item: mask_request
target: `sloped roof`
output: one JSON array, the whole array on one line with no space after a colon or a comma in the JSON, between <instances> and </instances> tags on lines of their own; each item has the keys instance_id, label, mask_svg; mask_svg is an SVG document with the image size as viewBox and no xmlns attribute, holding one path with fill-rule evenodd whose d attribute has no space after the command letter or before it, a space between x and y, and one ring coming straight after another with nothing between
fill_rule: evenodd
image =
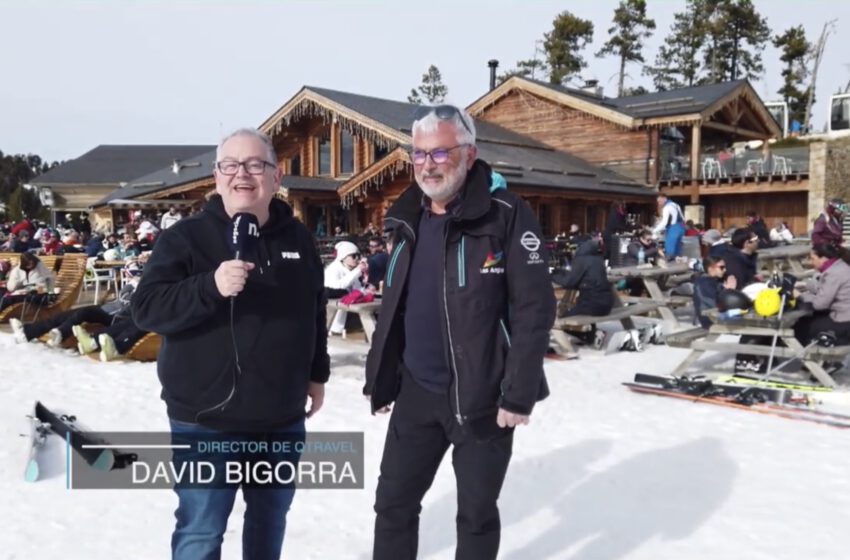
<instances>
[{"instance_id":1,"label":"sloped roof","mask_svg":"<svg viewBox=\"0 0 850 560\"><path fill-rule=\"evenodd\" d=\"M579 97L588 102L604 107L609 108L638 119L699 113L742 86L748 83L747 80L741 80L683 88L674 90L661 91L638 95L615 98L597 96L584 91L539 81L526 79L526 80L561 93Z\"/></svg>"},{"instance_id":2,"label":"sloped roof","mask_svg":"<svg viewBox=\"0 0 850 560\"><path fill-rule=\"evenodd\" d=\"M38 186L60 186L64 184L119 184L150 173L171 164L173 160L191 159L216 147L207 145L100 145L79 157L64 163L33 179L31 183Z\"/></svg>"},{"instance_id":3,"label":"sloped roof","mask_svg":"<svg viewBox=\"0 0 850 560\"><path fill-rule=\"evenodd\" d=\"M132 179L124 186L114 191L93 205L100 206L116 199L134 199L142 196L156 193L180 185L204 179L211 178L216 155L216 146L205 146L205 151L191 157L177 161L179 168L177 174L172 162L149 173Z\"/></svg>"},{"instance_id":4,"label":"sloped roof","mask_svg":"<svg viewBox=\"0 0 850 560\"><path fill-rule=\"evenodd\" d=\"M414 112L423 106L417 104L396 101L314 87L306 85L306 88L345 106L368 117L406 134L411 135ZM483 121L475 120L476 135L479 141L486 141L519 145L544 147L545 145L527 136L516 133L508 129Z\"/></svg>"}]
</instances>

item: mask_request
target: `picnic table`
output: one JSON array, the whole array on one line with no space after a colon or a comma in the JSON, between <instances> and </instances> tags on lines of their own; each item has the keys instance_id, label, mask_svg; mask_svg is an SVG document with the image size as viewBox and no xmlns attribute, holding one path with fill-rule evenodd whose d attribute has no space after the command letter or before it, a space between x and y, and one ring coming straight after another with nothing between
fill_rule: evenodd
<instances>
[{"instance_id":1,"label":"picnic table","mask_svg":"<svg viewBox=\"0 0 850 560\"><path fill-rule=\"evenodd\" d=\"M824 362L843 361L850 353L850 346L821 347L817 346L805 347L795 338L793 328L797 321L811 313L806 310L794 310L785 312L780 320L778 316L766 318L751 312L730 320L722 320L717 309L708 309L702 313L714 322L709 329L696 328L681 332L667 339L668 345L690 348L690 352L674 370L671 375L676 376L684 375L693 363L709 350L729 354L744 354L769 356L771 352L771 345L742 344L739 340L719 341L720 335L755 336L777 336L777 341L781 341L785 345L774 348L774 358L801 359L810 374L825 386L836 387L836 382L823 367Z\"/></svg>"},{"instance_id":2,"label":"picnic table","mask_svg":"<svg viewBox=\"0 0 850 560\"><path fill-rule=\"evenodd\" d=\"M329 329L334 317L335 313L340 310L357 314L363 327L367 343L371 343L371 340L376 327L377 315L381 305L381 300L378 298L371 302L350 304L342 304L339 299L329 300L327 304L327 328Z\"/></svg>"},{"instance_id":3,"label":"picnic table","mask_svg":"<svg viewBox=\"0 0 850 560\"><path fill-rule=\"evenodd\" d=\"M757 262L759 270L770 273L776 268L790 271L796 274L802 274L806 273L807 269L804 264L808 257L811 250L810 245L789 245L785 246L775 247L764 249L760 249L757 253Z\"/></svg>"},{"instance_id":4,"label":"picnic table","mask_svg":"<svg viewBox=\"0 0 850 560\"><path fill-rule=\"evenodd\" d=\"M636 266L615 268L610 270L608 274L609 281L616 282L622 279L637 278L641 280L649 293L650 298L627 297L627 302L638 303L649 302L658 304L657 310L663 320L666 332L671 332L679 328L679 322L673 311L674 301L670 296L665 296L659 282L665 277L692 273L691 269L687 263L669 263L666 267L656 266ZM626 304L615 290L616 306L621 306Z\"/></svg>"},{"instance_id":5,"label":"picnic table","mask_svg":"<svg viewBox=\"0 0 850 560\"><path fill-rule=\"evenodd\" d=\"M631 317L656 312L660 314L665 325L665 331L671 332L679 327L679 323L671 307L674 303L671 297L665 296L659 284L662 278L692 272L687 263L669 263L667 267L645 266L624 267L611 269L608 274L608 282L615 283L627 278L641 278L651 297L623 297L614 289L614 305L610 313L604 316L576 315L556 318L550 334L553 342L562 353L570 357L575 356L576 352L571 340L564 330L589 330L593 324L609 321L619 321L625 330L630 330L636 328Z\"/></svg>"}]
</instances>

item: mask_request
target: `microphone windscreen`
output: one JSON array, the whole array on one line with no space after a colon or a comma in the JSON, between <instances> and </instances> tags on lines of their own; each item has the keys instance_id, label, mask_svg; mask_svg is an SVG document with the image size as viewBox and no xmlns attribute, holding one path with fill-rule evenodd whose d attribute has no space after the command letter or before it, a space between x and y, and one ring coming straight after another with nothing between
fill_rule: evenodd
<instances>
[{"instance_id":1,"label":"microphone windscreen","mask_svg":"<svg viewBox=\"0 0 850 560\"><path fill-rule=\"evenodd\" d=\"M233 217L230 239L231 246L234 252L242 256L246 255L253 247L255 242L259 237L259 225L257 217L253 214L249 213L237 213Z\"/></svg>"}]
</instances>

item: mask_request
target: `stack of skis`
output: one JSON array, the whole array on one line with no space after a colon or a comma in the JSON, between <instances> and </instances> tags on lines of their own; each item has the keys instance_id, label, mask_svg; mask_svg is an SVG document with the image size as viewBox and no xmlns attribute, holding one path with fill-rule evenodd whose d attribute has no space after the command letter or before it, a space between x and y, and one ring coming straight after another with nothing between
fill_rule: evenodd
<instances>
[{"instance_id":1,"label":"stack of skis","mask_svg":"<svg viewBox=\"0 0 850 560\"><path fill-rule=\"evenodd\" d=\"M828 388L771 381L764 381L735 376L724 376L712 379L704 377L678 377L660 376L638 373L633 382L623 382L625 386L635 392L676 398L712 404L792 419L822 424L840 428L850 428L850 414L844 414L827 409L823 405L839 401L831 396L846 397L846 393L834 391Z\"/></svg>"}]
</instances>

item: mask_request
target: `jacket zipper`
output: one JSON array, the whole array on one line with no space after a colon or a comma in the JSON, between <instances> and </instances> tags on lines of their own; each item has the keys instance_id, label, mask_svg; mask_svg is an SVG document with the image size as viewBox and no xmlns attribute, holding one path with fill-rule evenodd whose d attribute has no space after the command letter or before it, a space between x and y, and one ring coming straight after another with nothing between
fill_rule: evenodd
<instances>
[{"instance_id":1,"label":"jacket zipper","mask_svg":"<svg viewBox=\"0 0 850 560\"><path fill-rule=\"evenodd\" d=\"M443 285L444 308L448 337L449 351L455 376L456 419L458 424L462 426L464 422L461 410L459 392L459 373L454 352L450 321L447 300L447 269L445 261L445 252L444 250L443 269L443 273L444 287ZM444 233L444 246L447 247L448 233L448 223Z\"/></svg>"},{"instance_id":2,"label":"jacket zipper","mask_svg":"<svg viewBox=\"0 0 850 560\"><path fill-rule=\"evenodd\" d=\"M466 282L465 271L465 238L462 234L460 242L458 246L458 281L459 287L465 287Z\"/></svg>"}]
</instances>

